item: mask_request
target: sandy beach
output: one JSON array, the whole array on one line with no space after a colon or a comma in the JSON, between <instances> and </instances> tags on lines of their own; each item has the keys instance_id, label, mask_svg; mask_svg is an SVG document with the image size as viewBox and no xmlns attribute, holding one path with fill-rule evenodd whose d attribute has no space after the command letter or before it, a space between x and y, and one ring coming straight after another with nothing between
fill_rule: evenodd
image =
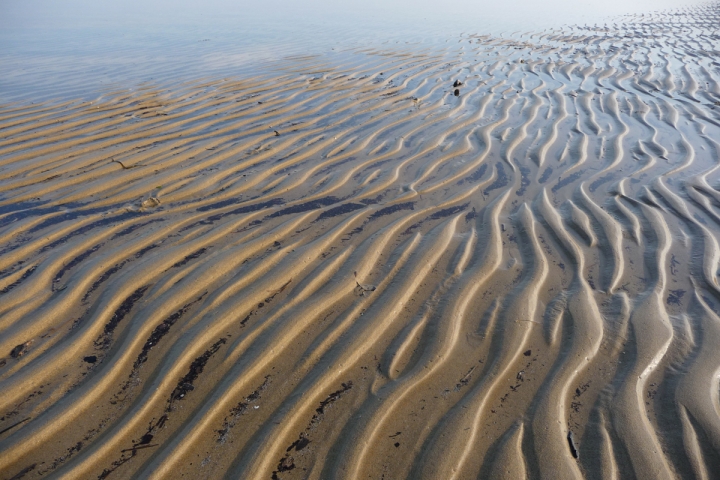
<instances>
[{"instance_id":1,"label":"sandy beach","mask_svg":"<svg viewBox=\"0 0 720 480\"><path fill-rule=\"evenodd\" d=\"M719 4L691 8L625 17L602 27L578 26L504 36L465 33L443 44L347 48L332 57L294 53L269 63L265 74L121 87L93 98L0 103L0 479L164 478L323 479L720 478L720 63Z\"/></svg>"}]
</instances>

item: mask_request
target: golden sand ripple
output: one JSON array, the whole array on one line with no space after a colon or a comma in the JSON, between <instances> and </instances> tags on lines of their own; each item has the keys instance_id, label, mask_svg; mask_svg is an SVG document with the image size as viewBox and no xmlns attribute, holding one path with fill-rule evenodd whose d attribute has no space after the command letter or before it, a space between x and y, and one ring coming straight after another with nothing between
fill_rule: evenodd
<instances>
[{"instance_id":1,"label":"golden sand ripple","mask_svg":"<svg viewBox=\"0 0 720 480\"><path fill-rule=\"evenodd\" d=\"M272 66L272 75L155 86L106 93L98 100L0 106L0 478L80 478L525 478L715 478L720 460L720 286L717 278L720 259L720 86L717 4L677 12L626 18L609 28L578 28L505 38L469 35L443 49L356 49L334 57L294 56Z\"/></svg>"}]
</instances>

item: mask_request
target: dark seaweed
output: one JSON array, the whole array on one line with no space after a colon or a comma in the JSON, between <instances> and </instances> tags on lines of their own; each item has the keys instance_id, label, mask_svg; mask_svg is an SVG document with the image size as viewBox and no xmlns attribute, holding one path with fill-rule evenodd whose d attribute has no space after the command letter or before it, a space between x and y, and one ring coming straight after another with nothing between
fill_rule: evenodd
<instances>
[{"instance_id":1,"label":"dark seaweed","mask_svg":"<svg viewBox=\"0 0 720 480\"><path fill-rule=\"evenodd\" d=\"M172 411L174 402L182 400L188 392L194 390L193 383L203 371L207 363L210 359L227 341L224 337L216 342L206 351L200 356L195 359L192 363L187 374L180 379L177 385L171 394L166 408L166 412Z\"/></svg>"},{"instance_id":2,"label":"dark seaweed","mask_svg":"<svg viewBox=\"0 0 720 480\"><path fill-rule=\"evenodd\" d=\"M279 480L278 473L291 470L295 468L294 460L290 453L292 449L298 451L306 447L311 441L306 437L311 429L321 421L325 412L325 408L337 400L353 387L352 380L341 384L342 388L332 393L324 400L320 404L305 431L301 432L299 438L287 448L285 456L279 461L277 470L272 473L272 480Z\"/></svg>"},{"instance_id":3,"label":"dark seaweed","mask_svg":"<svg viewBox=\"0 0 720 480\"><path fill-rule=\"evenodd\" d=\"M524 195L527 187L530 183L530 179L529 176L531 171L528 167L518 166L521 173L521 183L520 188L516 191L516 195L520 196Z\"/></svg>"},{"instance_id":4,"label":"dark seaweed","mask_svg":"<svg viewBox=\"0 0 720 480\"><path fill-rule=\"evenodd\" d=\"M0 290L0 293L4 294L7 293L20 284L30 276L36 269L38 265L34 265L26 270L20 278L11 284L7 286Z\"/></svg>"},{"instance_id":5,"label":"dark seaweed","mask_svg":"<svg viewBox=\"0 0 720 480\"><path fill-rule=\"evenodd\" d=\"M504 187L508 184L509 180L507 175L505 172L503 164L501 162L497 162L496 167L498 175L496 180L489 186L484 190L484 194L486 195L493 190L498 189Z\"/></svg>"},{"instance_id":6,"label":"dark seaweed","mask_svg":"<svg viewBox=\"0 0 720 480\"><path fill-rule=\"evenodd\" d=\"M419 222L409 226L402 234L404 235L408 235L412 233L412 232L420 227L423 222ZM363 293L365 292L360 292Z\"/></svg>"},{"instance_id":7,"label":"dark seaweed","mask_svg":"<svg viewBox=\"0 0 720 480\"><path fill-rule=\"evenodd\" d=\"M378 195L377 197L370 199L366 199L360 200L360 202L366 205L378 204L382 200L383 196L382 195Z\"/></svg>"},{"instance_id":8,"label":"dark seaweed","mask_svg":"<svg viewBox=\"0 0 720 480\"><path fill-rule=\"evenodd\" d=\"M385 207L373 213L369 218L369 220L373 220L377 218L395 213L399 211L406 210L414 210L415 202L407 202L403 203L397 204L391 206Z\"/></svg>"},{"instance_id":9,"label":"dark seaweed","mask_svg":"<svg viewBox=\"0 0 720 480\"><path fill-rule=\"evenodd\" d=\"M681 306L681 300L686 292L681 289L676 290L669 290L667 301L667 305L674 305Z\"/></svg>"},{"instance_id":10,"label":"dark seaweed","mask_svg":"<svg viewBox=\"0 0 720 480\"><path fill-rule=\"evenodd\" d=\"M459 206L450 207L439 211L434 213L428 217L431 220L435 220L447 217L463 211L469 206L469 202Z\"/></svg>"},{"instance_id":11,"label":"dark seaweed","mask_svg":"<svg viewBox=\"0 0 720 480\"><path fill-rule=\"evenodd\" d=\"M355 235L362 232L363 231L363 227L361 226L359 227L357 227L349 232L346 233L346 235L351 236Z\"/></svg>"},{"instance_id":12,"label":"dark seaweed","mask_svg":"<svg viewBox=\"0 0 720 480\"><path fill-rule=\"evenodd\" d=\"M224 419L222 429L215 431L219 434L217 441L219 443L224 443L231 428L235 426L238 418L245 414L251 404L260 399L262 393L269 385L271 376L267 375L263 383L254 391L234 407L230 411L229 415Z\"/></svg>"},{"instance_id":13,"label":"dark seaweed","mask_svg":"<svg viewBox=\"0 0 720 480\"><path fill-rule=\"evenodd\" d=\"M195 389L192 384L203 370L210 358L219 350L222 345L226 343L226 338L221 338L200 356L193 361L187 374L178 382L178 386L171 394L167 402L165 413L156 421L151 422L145 434L138 440L133 442L133 447L121 450L121 457L112 463L110 468L104 469L98 478L100 480L106 478L119 467L130 460L137 455L138 450L154 447L160 445L150 443L158 432L165 424L169 420L169 415L172 411L172 405L175 400L183 399L186 393Z\"/></svg>"},{"instance_id":14,"label":"dark seaweed","mask_svg":"<svg viewBox=\"0 0 720 480\"><path fill-rule=\"evenodd\" d=\"M347 214L360 209L366 208L366 205L355 203L348 203L330 209L320 214L317 219L318 221L326 218L330 218L341 215Z\"/></svg>"},{"instance_id":15,"label":"dark seaweed","mask_svg":"<svg viewBox=\"0 0 720 480\"><path fill-rule=\"evenodd\" d=\"M58 282L62 278L66 272L74 267L94 253L101 248L105 244L98 244L84 252L73 259L58 272L53 280L53 284Z\"/></svg>"},{"instance_id":16,"label":"dark seaweed","mask_svg":"<svg viewBox=\"0 0 720 480\"><path fill-rule=\"evenodd\" d=\"M145 343L133 366L133 372L135 372L141 365L147 361L148 354L151 349L158 344L161 339L168 333L170 329L192 306L201 301L207 293L207 291L195 300L185 305L167 318L155 328Z\"/></svg>"},{"instance_id":17,"label":"dark seaweed","mask_svg":"<svg viewBox=\"0 0 720 480\"><path fill-rule=\"evenodd\" d=\"M597 188L603 184L608 182L611 181L617 177L617 174L611 173L606 175L599 178L590 184L589 188L590 192L594 192Z\"/></svg>"},{"instance_id":18,"label":"dark seaweed","mask_svg":"<svg viewBox=\"0 0 720 480\"><path fill-rule=\"evenodd\" d=\"M291 279L284 284L276 291L270 296L265 298L263 302L258 303L258 309L263 308L266 304L271 302L276 296L284 291L289 285L293 281ZM240 326L244 327L254 313L256 313L256 310L251 310L245 318L240 322Z\"/></svg>"},{"instance_id":19,"label":"dark seaweed","mask_svg":"<svg viewBox=\"0 0 720 480\"><path fill-rule=\"evenodd\" d=\"M140 258L146 254L149 251L153 249L158 247L160 245L154 244L152 244L148 246L141 249L137 252L134 255L136 259Z\"/></svg>"},{"instance_id":20,"label":"dark seaweed","mask_svg":"<svg viewBox=\"0 0 720 480\"><path fill-rule=\"evenodd\" d=\"M186 256L183 260L179 261L170 268L174 268L182 266L186 264L191 260L198 258L202 255L208 250L204 247Z\"/></svg>"},{"instance_id":21,"label":"dark seaweed","mask_svg":"<svg viewBox=\"0 0 720 480\"><path fill-rule=\"evenodd\" d=\"M581 170L563 179L558 177L558 181L556 185L552 187L551 191L554 193L558 191L561 188L575 181L580 178L583 174L585 170Z\"/></svg>"},{"instance_id":22,"label":"dark seaweed","mask_svg":"<svg viewBox=\"0 0 720 480\"><path fill-rule=\"evenodd\" d=\"M465 222L467 223L473 219L477 217L477 213L475 207L473 207L472 210L465 215Z\"/></svg>"},{"instance_id":23,"label":"dark seaweed","mask_svg":"<svg viewBox=\"0 0 720 480\"><path fill-rule=\"evenodd\" d=\"M120 306L114 313L110 321L105 325L104 332L94 343L95 347L101 349L108 349L112 341L112 336L119 323L125 318L136 302L140 300L149 287L149 285L139 288L126 298Z\"/></svg>"},{"instance_id":24,"label":"dark seaweed","mask_svg":"<svg viewBox=\"0 0 720 480\"><path fill-rule=\"evenodd\" d=\"M0 249L0 256L4 255L18 248L23 245L27 244L32 238L32 236L23 234L19 234L8 244L4 248ZM8 270L0 271L0 276L4 275Z\"/></svg>"},{"instance_id":25,"label":"dark seaweed","mask_svg":"<svg viewBox=\"0 0 720 480\"><path fill-rule=\"evenodd\" d=\"M98 480L103 480L106 478L118 468L131 459L137 454L137 449L130 449L131 454L126 457L125 454L126 451L120 452L123 453L122 457L118 460L114 461L109 469L104 469L102 473L98 476Z\"/></svg>"},{"instance_id":26,"label":"dark seaweed","mask_svg":"<svg viewBox=\"0 0 720 480\"><path fill-rule=\"evenodd\" d=\"M547 167L542 174L539 180L539 183L542 184L548 181L551 175L552 175L553 171L552 167Z\"/></svg>"},{"instance_id":27,"label":"dark seaweed","mask_svg":"<svg viewBox=\"0 0 720 480\"><path fill-rule=\"evenodd\" d=\"M457 182L457 185L461 185L465 183L465 182L472 183L479 181L483 177L487 170L487 164L483 164L474 172L472 174Z\"/></svg>"},{"instance_id":28,"label":"dark seaweed","mask_svg":"<svg viewBox=\"0 0 720 480\"><path fill-rule=\"evenodd\" d=\"M342 388L330 394L326 399L321 402L319 407L315 410L318 415L323 415L326 407L333 403L337 400L345 393L351 389L353 385L352 381L341 384Z\"/></svg>"},{"instance_id":29,"label":"dark seaweed","mask_svg":"<svg viewBox=\"0 0 720 480\"><path fill-rule=\"evenodd\" d=\"M104 272L99 279L95 282L93 284L83 297L82 302L85 302L92 293L94 291L113 274L120 270L129 260L126 260L118 264L117 264Z\"/></svg>"}]
</instances>

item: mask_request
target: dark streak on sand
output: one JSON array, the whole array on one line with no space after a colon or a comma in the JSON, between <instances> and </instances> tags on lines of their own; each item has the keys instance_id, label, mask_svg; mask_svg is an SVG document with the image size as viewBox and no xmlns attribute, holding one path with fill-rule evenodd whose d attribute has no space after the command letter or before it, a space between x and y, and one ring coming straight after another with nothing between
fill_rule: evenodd
<instances>
[{"instance_id":1,"label":"dark streak on sand","mask_svg":"<svg viewBox=\"0 0 720 480\"><path fill-rule=\"evenodd\" d=\"M519 168L521 175L521 184L520 188L516 192L516 196L523 196L527 188L530 184L530 178L529 178L531 171L530 169L521 165Z\"/></svg>"},{"instance_id":2,"label":"dark streak on sand","mask_svg":"<svg viewBox=\"0 0 720 480\"><path fill-rule=\"evenodd\" d=\"M112 341L112 337L113 333L119 324L131 310L136 302L141 299L149 287L149 285L139 288L126 298L120 306L116 310L110 320L105 326L104 331L94 343L95 347L99 349L108 349Z\"/></svg>"},{"instance_id":3,"label":"dark streak on sand","mask_svg":"<svg viewBox=\"0 0 720 480\"><path fill-rule=\"evenodd\" d=\"M471 183L475 183L483 177L487 170L487 164L483 164L474 172L470 175L464 178L457 182L457 185L462 185L466 182Z\"/></svg>"},{"instance_id":4,"label":"dark streak on sand","mask_svg":"<svg viewBox=\"0 0 720 480\"><path fill-rule=\"evenodd\" d=\"M101 275L99 279L95 281L91 287L85 294L82 300L84 304L89 297L99 286L110 278L113 274L118 272L129 260L126 260L122 262L115 265L107 270Z\"/></svg>"},{"instance_id":5,"label":"dark streak on sand","mask_svg":"<svg viewBox=\"0 0 720 480\"><path fill-rule=\"evenodd\" d=\"M469 205L469 202L464 204L457 206L446 208L434 213L427 218L431 220L435 220L448 217L466 210Z\"/></svg>"},{"instance_id":6,"label":"dark streak on sand","mask_svg":"<svg viewBox=\"0 0 720 480\"><path fill-rule=\"evenodd\" d=\"M104 244L98 244L87 250L73 259L60 269L53 280L53 285L60 281L66 272L73 268L85 260L91 255L99 250Z\"/></svg>"},{"instance_id":7,"label":"dark streak on sand","mask_svg":"<svg viewBox=\"0 0 720 480\"><path fill-rule=\"evenodd\" d=\"M612 173L603 176L592 182L589 187L589 191L594 193L596 189L603 184L613 180L618 177L616 176L618 175Z\"/></svg>"},{"instance_id":8,"label":"dark streak on sand","mask_svg":"<svg viewBox=\"0 0 720 480\"><path fill-rule=\"evenodd\" d=\"M509 180L502 163L498 162L496 164L497 176L496 180L483 191L485 195L494 190L504 187L508 184Z\"/></svg>"},{"instance_id":9,"label":"dark streak on sand","mask_svg":"<svg viewBox=\"0 0 720 480\"><path fill-rule=\"evenodd\" d=\"M257 308L258 310L262 308L272 301L278 294L283 292L292 281L291 279L284 284L276 291L270 296L265 298L263 302L259 303ZM251 316L257 312L257 310L251 310L248 314L240 323L241 328L244 327L249 320Z\"/></svg>"},{"instance_id":10,"label":"dark streak on sand","mask_svg":"<svg viewBox=\"0 0 720 480\"><path fill-rule=\"evenodd\" d=\"M30 417L27 417L7 427L2 430L0 430L0 435L24 423L29 420L30 420Z\"/></svg>"},{"instance_id":11,"label":"dark streak on sand","mask_svg":"<svg viewBox=\"0 0 720 480\"><path fill-rule=\"evenodd\" d=\"M257 402L261 397L261 393L269 386L271 375L266 375L264 381L259 387L229 411L229 415L225 418L221 429L216 431L218 434L217 443L224 444L230 431L237 423L237 420L247 412L251 404Z\"/></svg>"},{"instance_id":12,"label":"dark streak on sand","mask_svg":"<svg viewBox=\"0 0 720 480\"><path fill-rule=\"evenodd\" d=\"M541 185L542 184L546 183L549 179L553 172L553 168L551 167L547 167L542 174L538 181Z\"/></svg>"},{"instance_id":13,"label":"dark streak on sand","mask_svg":"<svg viewBox=\"0 0 720 480\"><path fill-rule=\"evenodd\" d=\"M157 421L153 420L145 433L137 441L133 441L133 446L120 451L121 455L119 459L112 462L110 468L104 469L102 473L98 476L98 480L102 480L106 478L121 466L129 461L136 456L139 450L155 447L160 444L151 444L158 431L164 427L174 409L174 402L181 400L187 395L187 393L194 390L193 383L203 371L207 363L214 354L218 352L222 345L226 344L228 338L221 338L192 362L186 375L182 377L168 399L164 413Z\"/></svg>"},{"instance_id":14,"label":"dark streak on sand","mask_svg":"<svg viewBox=\"0 0 720 480\"><path fill-rule=\"evenodd\" d=\"M355 203L347 203L342 205L332 208L322 213L318 216L317 221L327 218L331 218L336 216L343 215L350 213L354 211L362 209L367 208L366 205Z\"/></svg>"},{"instance_id":15,"label":"dark streak on sand","mask_svg":"<svg viewBox=\"0 0 720 480\"><path fill-rule=\"evenodd\" d=\"M0 290L1 295L7 293L19 285L31 275L36 269L38 265L34 265L26 270L20 278L14 282Z\"/></svg>"},{"instance_id":16,"label":"dark streak on sand","mask_svg":"<svg viewBox=\"0 0 720 480\"><path fill-rule=\"evenodd\" d=\"M585 171L581 170L563 179L559 178L557 184L552 187L551 190L554 194L560 189L567 185L571 184L577 180L583 175Z\"/></svg>"},{"instance_id":17,"label":"dark streak on sand","mask_svg":"<svg viewBox=\"0 0 720 480\"><path fill-rule=\"evenodd\" d=\"M198 258L206 252L209 247L203 247L190 254L186 256L181 260L175 263L171 268L175 268L186 265L190 261Z\"/></svg>"},{"instance_id":18,"label":"dark streak on sand","mask_svg":"<svg viewBox=\"0 0 720 480\"><path fill-rule=\"evenodd\" d=\"M301 432L299 438L290 445L286 450L286 455L278 462L277 470L272 473L272 480L279 480L278 473L289 471L295 468L294 458L289 453L294 449L298 451L302 450L311 442L307 437L310 431L313 427L321 422L326 408L343 396L348 391L353 387L352 380L341 384L342 388L332 393L324 400L320 404L312 418L309 424L303 432Z\"/></svg>"},{"instance_id":19,"label":"dark streak on sand","mask_svg":"<svg viewBox=\"0 0 720 480\"><path fill-rule=\"evenodd\" d=\"M414 210L415 202L407 202L403 203L397 204L391 206L385 207L377 211L370 215L369 220L373 220L377 218L395 213L399 211L406 210Z\"/></svg>"},{"instance_id":20,"label":"dark streak on sand","mask_svg":"<svg viewBox=\"0 0 720 480\"><path fill-rule=\"evenodd\" d=\"M174 407L174 402L182 400L188 392L194 390L193 383L203 371L210 358L219 350L221 346L227 342L226 338L221 338L216 342L205 352L194 360L190 366L188 373L180 379L177 385L171 394L165 411L168 413L172 411Z\"/></svg>"},{"instance_id":21,"label":"dark streak on sand","mask_svg":"<svg viewBox=\"0 0 720 480\"><path fill-rule=\"evenodd\" d=\"M193 301L185 305L177 311L169 316L161 323L157 325L145 343L133 366L133 370L136 371L147 359L150 350L157 345L164 336L168 333L170 329L190 308L203 299L208 292L205 292Z\"/></svg>"}]
</instances>

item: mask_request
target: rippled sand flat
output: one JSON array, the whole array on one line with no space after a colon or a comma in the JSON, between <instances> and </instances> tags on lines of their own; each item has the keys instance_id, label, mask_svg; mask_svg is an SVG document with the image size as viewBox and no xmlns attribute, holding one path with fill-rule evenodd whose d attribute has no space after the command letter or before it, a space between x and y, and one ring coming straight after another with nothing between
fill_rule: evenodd
<instances>
[{"instance_id":1,"label":"rippled sand flat","mask_svg":"<svg viewBox=\"0 0 720 480\"><path fill-rule=\"evenodd\" d=\"M269 65L264 75L152 84L109 92L94 101L18 102L0 106L0 478L445 478L717 478L720 462L720 287L718 283L720 218L720 6L713 4L669 13L625 17L610 27L579 27L505 37L466 34L441 47L356 48L331 56L295 55Z\"/></svg>"}]
</instances>

